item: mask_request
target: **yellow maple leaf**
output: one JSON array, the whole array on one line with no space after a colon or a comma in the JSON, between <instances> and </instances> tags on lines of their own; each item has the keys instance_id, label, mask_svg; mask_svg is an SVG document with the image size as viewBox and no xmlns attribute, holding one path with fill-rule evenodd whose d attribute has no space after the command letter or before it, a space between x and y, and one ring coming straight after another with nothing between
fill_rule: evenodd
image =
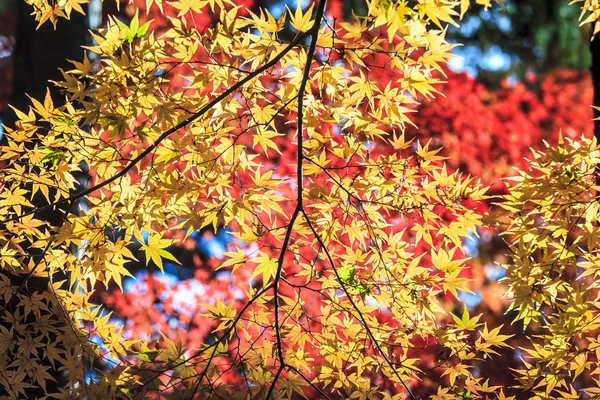
<instances>
[{"instance_id":1,"label":"yellow maple leaf","mask_svg":"<svg viewBox=\"0 0 600 400\"><path fill-rule=\"evenodd\" d=\"M162 235L158 234L154 234L148 237L147 244L142 244L141 249L145 252L146 260L146 265L148 265L151 259L159 268L163 272L162 258L164 258L180 264L178 260L170 253L165 249L172 244L172 240L162 239Z\"/></svg>"},{"instance_id":2,"label":"yellow maple leaf","mask_svg":"<svg viewBox=\"0 0 600 400\"><path fill-rule=\"evenodd\" d=\"M292 16L291 11L286 5L290 14L290 20L292 27L301 32L306 32L310 30L315 22L311 18L314 4L309 8L305 14L302 13L301 2L298 0L297 3L297 7L295 12Z\"/></svg>"}]
</instances>

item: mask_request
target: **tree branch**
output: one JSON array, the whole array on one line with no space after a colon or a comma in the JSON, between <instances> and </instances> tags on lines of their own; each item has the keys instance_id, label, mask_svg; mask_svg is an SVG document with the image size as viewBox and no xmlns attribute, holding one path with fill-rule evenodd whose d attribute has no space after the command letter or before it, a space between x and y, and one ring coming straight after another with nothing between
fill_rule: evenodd
<instances>
[{"instance_id":1,"label":"tree branch","mask_svg":"<svg viewBox=\"0 0 600 400\"><path fill-rule=\"evenodd\" d=\"M356 312L364 327L369 337L370 337L378 351L399 380L402 385L408 393L411 399L416 400L416 398L387 356L376 339L366 320L356 304L339 274L335 265L335 262L322 239L314 227L307 213L303 209L302 214L306 220L309 227L315 237L323 249L335 275L337 280L353 308Z\"/></svg>"},{"instance_id":2,"label":"tree branch","mask_svg":"<svg viewBox=\"0 0 600 400\"><path fill-rule=\"evenodd\" d=\"M283 344L281 336L281 331L279 313L279 285L282 275L284 260L291 237L295 221L300 213L305 214L303 207L303 164L304 158L303 135L303 124L304 112L303 107L304 93L310 77L310 71L316 48L319 32L325 9L326 0L321 0L317 8L314 22L311 28L307 33L310 37L311 41L298 93L297 155L297 204L289 223L279 256L277 270L273 280L274 300L274 319L277 353L280 365L276 373L265 398L268 400L274 391L276 383L286 364L283 352Z\"/></svg>"},{"instance_id":3,"label":"tree branch","mask_svg":"<svg viewBox=\"0 0 600 400\"><path fill-rule=\"evenodd\" d=\"M73 195L69 197L35 209L31 211L0 221L0 224L4 224L44 210L51 209L61 204L87 196L124 176L143 159L155 150L164 140L177 131L198 119L228 96L259 75L276 64L293 48L304 39L309 36L310 32L306 32L299 35L277 55L270 61L265 64L225 91L195 113L176 125L162 133L157 139L142 152L128 163L123 169L111 177L97 184L90 188Z\"/></svg>"}]
</instances>

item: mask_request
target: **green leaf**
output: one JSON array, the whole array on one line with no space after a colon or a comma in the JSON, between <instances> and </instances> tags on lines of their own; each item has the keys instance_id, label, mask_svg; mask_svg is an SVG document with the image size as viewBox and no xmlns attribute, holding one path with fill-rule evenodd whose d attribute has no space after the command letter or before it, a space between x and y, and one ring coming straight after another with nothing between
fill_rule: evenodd
<instances>
[{"instance_id":1,"label":"green leaf","mask_svg":"<svg viewBox=\"0 0 600 400\"><path fill-rule=\"evenodd\" d=\"M51 162L55 167L60 161L65 159L63 151L61 149L49 147L42 147L37 150L44 155L41 160L44 162Z\"/></svg>"}]
</instances>

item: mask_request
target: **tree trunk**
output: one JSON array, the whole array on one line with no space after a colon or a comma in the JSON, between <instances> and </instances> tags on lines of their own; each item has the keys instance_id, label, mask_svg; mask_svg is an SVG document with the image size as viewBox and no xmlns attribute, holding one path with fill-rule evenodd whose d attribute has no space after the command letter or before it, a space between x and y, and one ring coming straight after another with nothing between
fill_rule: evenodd
<instances>
[{"instance_id":1,"label":"tree trunk","mask_svg":"<svg viewBox=\"0 0 600 400\"><path fill-rule=\"evenodd\" d=\"M38 24L31 15L31 7L22 0L16 2L18 21L17 20L16 42L14 50L14 72L13 77L11 105L24 111L31 103L27 95L40 100L44 97L49 80L62 80L62 75L58 69L61 68L65 70L71 69L72 65L67 60L81 61L84 51L81 46L86 44L87 32L86 16L73 12L69 21L61 19L58 23L56 31L50 22L46 22L43 26L36 30ZM0 118L6 126L12 127L15 121L15 114L11 110L1 113ZM50 89L55 102L61 104L60 96L57 90L51 87Z\"/></svg>"}]
</instances>

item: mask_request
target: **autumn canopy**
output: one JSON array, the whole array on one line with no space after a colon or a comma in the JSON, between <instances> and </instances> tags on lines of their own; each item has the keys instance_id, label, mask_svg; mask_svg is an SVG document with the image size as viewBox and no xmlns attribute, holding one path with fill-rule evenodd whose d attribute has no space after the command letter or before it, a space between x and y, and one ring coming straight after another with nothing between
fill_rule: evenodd
<instances>
[{"instance_id":1,"label":"autumn canopy","mask_svg":"<svg viewBox=\"0 0 600 400\"><path fill-rule=\"evenodd\" d=\"M591 134L591 87L583 77L565 70L542 80L536 93L521 83L494 91L446 68L455 45L446 40L447 29L469 12L470 0L367 0L365 15L343 18L342 2L319 0L284 9L279 16L232 0L148 0L129 4L127 23L113 15L93 36L94 42L55 85L62 95L32 99L29 109L14 109L18 122L5 128L0 161L0 396L29 399L46 393L50 398L281 399L295 398L364 399L574 399L600 396L600 301L596 278L600 273L597 183L600 152ZM495 247L487 268L503 278L495 293L499 316L470 313L463 296L473 293L478 257L469 245L476 240ZM27 0L40 25L52 24L58 29L88 1ZM580 1L583 23L594 23L600 14L596 1ZM579 107L563 113L564 89ZM503 6L477 0L474 9ZM90 171L86 186L76 180L82 171ZM526 160L520 148L535 147ZM508 358L507 370L496 370Z\"/></svg>"}]
</instances>

